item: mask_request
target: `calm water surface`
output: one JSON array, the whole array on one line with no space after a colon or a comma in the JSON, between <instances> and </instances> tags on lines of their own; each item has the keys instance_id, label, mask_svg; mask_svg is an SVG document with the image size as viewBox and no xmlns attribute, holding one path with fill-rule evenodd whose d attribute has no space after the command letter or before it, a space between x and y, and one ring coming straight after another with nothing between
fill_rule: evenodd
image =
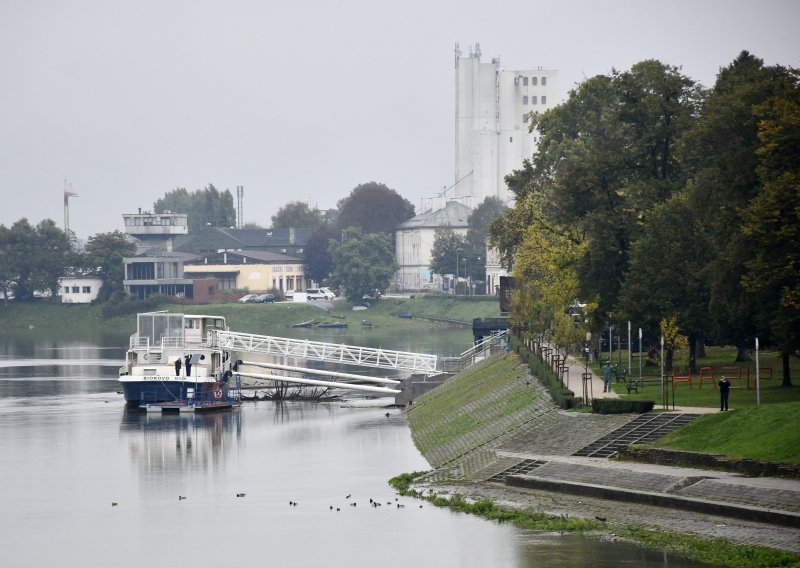
<instances>
[{"instance_id":1,"label":"calm water surface","mask_svg":"<svg viewBox=\"0 0 800 568\"><path fill-rule=\"evenodd\" d=\"M247 403L236 412L196 415L157 415L126 412L115 378L128 337L91 341L60 339L0 337L0 545L1 566L221 566L244 561L247 566L449 567L690 566L694 565L621 543L609 543L578 535L563 536L525 531L440 509L407 498L397 498L386 482L393 475L429 467L413 445L405 419L398 410L383 407L392 400L355 398L339 403ZM457 354L470 344L469 331L444 338L447 333L427 338L412 335L391 345L389 338L374 333L371 338L388 348L409 349L438 342ZM384 504L378 508L369 506L370 497Z\"/></svg>"}]
</instances>

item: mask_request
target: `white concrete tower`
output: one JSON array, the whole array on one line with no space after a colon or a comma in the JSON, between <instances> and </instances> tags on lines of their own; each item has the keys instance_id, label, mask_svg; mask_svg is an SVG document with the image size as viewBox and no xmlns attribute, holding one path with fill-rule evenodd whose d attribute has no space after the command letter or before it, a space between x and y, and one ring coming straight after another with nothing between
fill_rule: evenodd
<instances>
[{"instance_id":1,"label":"white concrete tower","mask_svg":"<svg viewBox=\"0 0 800 568\"><path fill-rule=\"evenodd\" d=\"M496 196L509 203L513 195L507 190L504 179L507 174L522 167L523 160L531 157L535 151L538 133L528 133L529 113L544 111L558 103L558 71L545 69L507 70L501 66L499 58L493 58L491 63L481 63L480 44L470 47L468 56L463 56L457 43L455 53L455 187L457 198L474 208L489 196Z\"/></svg>"}]
</instances>

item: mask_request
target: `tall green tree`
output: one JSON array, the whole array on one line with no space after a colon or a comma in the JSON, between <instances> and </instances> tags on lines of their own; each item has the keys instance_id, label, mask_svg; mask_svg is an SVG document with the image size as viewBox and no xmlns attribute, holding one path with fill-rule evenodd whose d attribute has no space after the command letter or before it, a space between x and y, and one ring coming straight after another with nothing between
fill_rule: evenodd
<instances>
[{"instance_id":1,"label":"tall green tree","mask_svg":"<svg viewBox=\"0 0 800 568\"><path fill-rule=\"evenodd\" d=\"M271 217L272 224L272 228L276 229L281 228L307 228L314 229L318 227L322 224L322 216L319 211L310 207L307 203L300 201L292 201L280 208L276 214Z\"/></svg>"},{"instance_id":2,"label":"tall green tree","mask_svg":"<svg viewBox=\"0 0 800 568\"><path fill-rule=\"evenodd\" d=\"M183 188L178 188L165 194L165 196L154 203L153 207L154 213L161 213L168 212L188 214L188 233L194 233L208 225L218 227L235 227L236 219L233 197L229 190L219 191L211 183L205 188L190 192Z\"/></svg>"},{"instance_id":3,"label":"tall green tree","mask_svg":"<svg viewBox=\"0 0 800 568\"><path fill-rule=\"evenodd\" d=\"M37 251L36 256L36 268L32 276L32 285L35 290L49 291L55 296L59 286L59 278L65 275L67 268L74 265L79 261L73 250L70 235L58 227L52 219L45 219L36 226Z\"/></svg>"},{"instance_id":4,"label":"tall green tree","mask_svg":"<svg viewBox=\"0 0 800 568\"><path fill-rule=\"evenodd\" d=\"M116 291L123 290L124 270L123 258L135 255L136 245L127 239L126 235L119 231L105 233L99 233L89 238L84 251L84 265L88 271L99 275L103 281L103 286L100 293L99 298L104 300L109 298Z\"/></svg>"},{"instance_id":5,"label":"tall green tree","mask_svg":"<svg viewBox=\"0 0 800 568\"><path fill-rule=\"evenodd\" d=\"M339 211L337 221L338 227L344 231L351 227L356 227L365 233L380 232L393 236L393 230L397 225L414 216L414 206L392 189L381 183L371 182L356 186L348 196L340 200L337 205Z\"/></svg>"},{"instance_id":6,"label":"tall green tree","mask_svg":"<svg viewBox=\"0 0 800 568\"><path fill-rule=\"evenodd\" d=\"M658 337L661 320L674 319L676 325L688 335L690 351L690 367L695 370L697 340L704 338L710 327L708 308L709 294L703 273L704 266L711 260L711 251L703 238L704 230L702 220L697 217L685 193L676 194L647 213L649 220L642 236L632 244L628 271L624 278L618 307L613 317L620 323L626 320L636 322L648 337Z\"/></svg>"},{"instance_id":7,"label":"tall green tree","mask_svg":"<svg viewBox=\"0 0 800 568\"><path fill-rule=\"evenodd\" d=\"M797 71L792 71L784 92L766 101L753 110L760 118L758 132L760 145L756 152L758 163L756 170L762 189L742 211L742 248L750 252L744 261L745 271L742 280L743 290L756 295L762 327L768 327L783 359L783 386L791 387L789 356L800 356L800 91Z\"/></svg>"},{"instance_id":8,"label":"tall green tree","mask_svg":"<svg viewBox=\"0 0 800 568\"><path fill-rule=\"evenodd\" d=\"M363 233L356 227L349 227L346 232L346 237L342 242L330 240L330 251L335 267L331 280L334 285L343 287L346 298L353 303L360 302L365 295L371 296L375 290L383 291L387 288L399 266L395 265L393 248L389 236L381 233Z\"/></svg>"},{"instance_id":9,"label":"tall green tree","mask_svg":"<svg viewBox=\"0 0 800 568\"><path fill-rule=\"evenodd\" d=\"M682 154L691 178L689 187L691 204L703 224L707 236L706 243L712 250L712 257L702 272L710 291L710 315L716 340L738 346L737 361L747 360L755 335L765 336L768 331L759 315L760 307L755 296L743 288L742 281L750 252L738 237L744 208L760 192L760 181L757 173L758 125L763 115L755 109L784 90L788 71L781 67L766 67L761 60L744 50L731 64L720 70L713 88L707 93L698 120L685 139Z\"/></svg>"},{"instance_id":10,"label":"tall green tree","mask_svg":"<svg viewBox=\"0 0 800 568\"><path fill-rule=\"evenodd\" d=\"M305 276L317 282L325 282L330 276L334 269L334 264L329 249L331 240L340 240L341 232L333 223L324 223L316 228L304 245L304 254L303 252Z\"/></svg>"},{"instance_id":11,"label":"tall green tree","mask_svg":"<svg viewBox=\"0 0 800 568\"><path fill-rule=\"evenodd\" d=\"M22 218L13 224L4 236L2 255L5 260L6 272L6 288L13 287L15 298L19 301L32 300L35 287L35 282L37 267L37 257L39 240L35 227L31 225L26 218Z\"/></svg>"}]
</instances>

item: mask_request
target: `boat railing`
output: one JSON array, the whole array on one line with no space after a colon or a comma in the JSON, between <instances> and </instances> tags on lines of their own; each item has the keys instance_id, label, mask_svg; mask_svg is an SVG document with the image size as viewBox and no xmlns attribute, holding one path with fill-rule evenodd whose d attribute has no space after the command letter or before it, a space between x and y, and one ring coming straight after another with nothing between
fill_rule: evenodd
<instances>
[{"instance_id":1,"label":"boat railing","mask_svg":"<svg viewBox=\"0 0 800 568\"><path fill-rule=\"evenodd\" d=\"M204 348L217 346L216 336L209 332L205 340L198 343L189 344L184 336L166 336L162 338L160 344L151 344L149 336L139 336L139 334L134 334L130 337L129 344L129 348L132 349L147 351L162 351L166 349L182 349L190 347L197 347Z\"/></svg>"}]
</instances>

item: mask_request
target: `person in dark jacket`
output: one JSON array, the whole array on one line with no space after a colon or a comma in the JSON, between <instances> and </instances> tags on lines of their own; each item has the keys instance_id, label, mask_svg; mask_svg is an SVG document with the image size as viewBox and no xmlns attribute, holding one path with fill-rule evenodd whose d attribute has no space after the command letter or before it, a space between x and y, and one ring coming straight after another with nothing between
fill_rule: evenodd
<instances>
[{"instance_id":1,"label":"person in dark jacket","mask_svg":"<svg viewBox=\"0 0 800 568\"><path fill-rule=\"evenodd\" d=\"M185 363L186 375L187 377L191 377L191 360L192 356L193 355L189 354L185 356Z\"/></svg>"},{"instance_id":2,"label":"person in dark jacket","mask_svg":"<svg viewBox=\"0 0 800 568\"><path fill-rule=\"evenodd\" d=\"M728 401L729 397L730 383L726 376L722 376L719 382L720 395L721 399L721 411L728 411Z\"/></svg>"},{"instance_id":3,"label":"person in dark jacket","mask_svg":"<svg viewBox=\"0 0 800 568\"><path fill-rule=\"evenodd\" d=\"M182 365L182 361L180 356L179 355L176 359L174 364L175 368L175 376L178 377L180 376L180 373Z\"/></svg>"}]
</instances>

